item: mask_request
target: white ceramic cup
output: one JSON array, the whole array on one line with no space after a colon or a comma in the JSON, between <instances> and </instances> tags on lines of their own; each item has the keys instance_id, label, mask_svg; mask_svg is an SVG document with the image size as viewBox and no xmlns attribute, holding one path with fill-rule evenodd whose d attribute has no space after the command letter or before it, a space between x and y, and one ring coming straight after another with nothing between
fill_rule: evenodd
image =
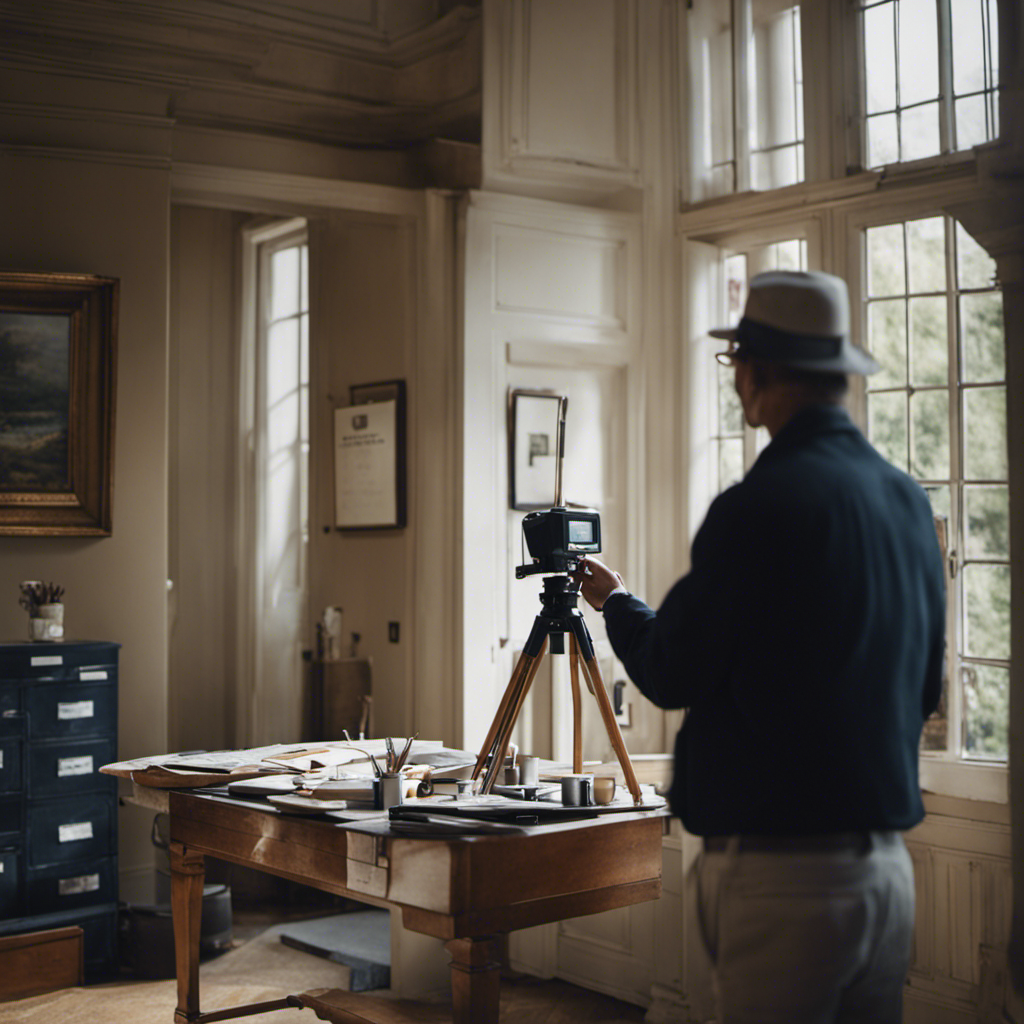
<instances>
[{"instance_id":1,"label":"white ceramic cup","mask_svg":"<svg viewBox=\"0 0 1024 1024\"><path fill-rule=\"evenodd\" d=\"M616 780L614 776L608 777L595 777L593 783L593 790L594 800L597 805L606 805L611 803L614 798L616 787Z\"/></svg>"}]
</instances>

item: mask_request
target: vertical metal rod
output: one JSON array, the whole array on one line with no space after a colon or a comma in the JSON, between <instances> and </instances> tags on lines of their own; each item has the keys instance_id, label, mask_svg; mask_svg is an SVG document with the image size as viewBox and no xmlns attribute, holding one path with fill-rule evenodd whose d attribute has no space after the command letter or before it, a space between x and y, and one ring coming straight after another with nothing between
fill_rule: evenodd
<instances>
[{"instance_id":1,"label":"vertical metal rod","mask_svg":"<svg viewBox=\"0 0 1024 1024\"><path fill-rule=\"evenodd\" d=\"M560 507L563 503L563 467L565 440L565 433L568 396L561 396L559 402L556 449L555 484L554 507Z\"/></svg>"}]
</instances>

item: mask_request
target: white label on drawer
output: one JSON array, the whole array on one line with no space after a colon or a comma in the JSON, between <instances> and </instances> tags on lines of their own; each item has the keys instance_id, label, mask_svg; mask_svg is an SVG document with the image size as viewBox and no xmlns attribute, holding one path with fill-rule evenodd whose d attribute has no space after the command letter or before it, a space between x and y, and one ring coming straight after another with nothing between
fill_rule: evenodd
<instances>
[{"instance_id":1,"label":"white label on drawer","mask_svg":"<svg viewBox=\"0 0 1024 1024\"><path fill-rule=\"evenodd\" d=\"M108 678L108 672L105 670L95 670L91 671L81 671L78 678L82 681L107 680Z\"/></svg>"},{"instance_id":2,"label":"white label on drawer","mask_svg":"<svg viewBox=\"0 0 1024 1024\"><path fill-rule=\"evenodd\" d=\"M90 820L85 822L63 824L58 827L58 838L61 843L93 838L94 834L93 829L93 824Z\"/></svg>"},{"instance_id":3,"label":"white label on drawer","mask_svg":"<svg viewBox=\"0 0 1024 1024\"><path fill-rule=\"evenodd\" d=\"M4 861L0 859L0 874L3 874L5 868Z\"/></svg>"},{"instance_id":4,"label":"white label on drawer","mask_svg":"<svg viewBox=\"0 0 1024 1024\"><path fill-rule=\"evenodd\" d=\"M89 701L65 702L59 702L57 706L58 720L64 720L90 718L94 716L94 701L88 700Z\"/></svg>"},{"instance_id":5,"label":"white label on drawer","mask_svg":"<svg viewBox=\"0 0 1024 1024\"><path fill-rule=\"evenodd\" d=\"M58 777L93 774L93 756L88 756L80 756L59 758L57 762L57 773Z\"/></svg>"},{"instance_id":6,"label":"white label on drawer","mask_svg":"<svg viewBox=\"0 0 1024 1024\"><path fill-rule=\"evenodd\" d=\"M2 770L4 765L4 751L0 748L0 770Z\"/></svg>"},{"instance_id":7,"label":"white label on drawer","mask_svg":"<svg viewBox=\"0 0 1024 1024\"><path fill-rule=\"evenodd\" d=\"M50 656L34 656L30 658L30 665L34 667L39 666L51 666L64 664L62 655L52 655Z\"/></svg>"},{"instance_id":8,"label":"white label on drawer","mask_svg":"<svg viewBox=\"0 0 1024 1024\"><path fill-rule=\"evenodd\" d=\"M60 896L66 896L95 891L100 888L100 874L92 874L58 880L58 891Z\"/></svg>"}]
</instances>

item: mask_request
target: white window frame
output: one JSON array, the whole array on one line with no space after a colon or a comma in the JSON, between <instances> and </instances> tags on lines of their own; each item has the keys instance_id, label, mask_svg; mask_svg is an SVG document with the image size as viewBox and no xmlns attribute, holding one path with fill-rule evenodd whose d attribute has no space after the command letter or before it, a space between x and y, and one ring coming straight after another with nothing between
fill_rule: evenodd
<instances>
[{"instance_id":1,"label":"white window frame","mask_svg":"<svg viewBox=\"0 0 1024 1024\"><path fill-rule=\"evenodd\" d=\"M263 572L260 557L264 525L261 512L262 468L266 463L265 438L259 424L258 401L264 387L258 359L269 317L269 299L262 286L271 249L308 242L306 218L298 217L251 225L241 230L241 286L239 363L237 475L235 485L238 526L236 545L236 666L236 737L240 747L266 742L264 734L272 724L264 706L263 668L260 656L262 645Z\"/></svg>"},{"instance_id":2,"label":"white window frame","mask_svg":"<svg viewBox=\"0 0 1024 1024\"><path fill-rule=\"evenodd\" d=\"M971 149L953 149L953 143L956 132L954 110L956 97L953 93L953 60L952 19L948 0L937 2L937 32L939 87L939 153L912 161L903 161L874 168L891 172L901 168L913 169L933 164L972 158ZM865 55L863 25L863 0L848 0L847 30L855 41L854 54L845 62L851 70L847 83L856 98L856 109L848 119L848 143L850 154L850 165L867 169L867 115L864 108L865 82ZM990 98L987 90L982 91L991 112L998 118L998 82ZM899 124L904 108L897 107L896 115ZM872 0L871 7L884 0Z\"/></svg>"}]
</instances>

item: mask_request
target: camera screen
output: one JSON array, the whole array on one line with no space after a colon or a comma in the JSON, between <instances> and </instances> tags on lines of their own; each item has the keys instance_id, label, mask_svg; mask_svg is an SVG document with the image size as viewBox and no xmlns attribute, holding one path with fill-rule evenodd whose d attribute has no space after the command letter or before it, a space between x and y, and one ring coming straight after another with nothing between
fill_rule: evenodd
<instances>
[{"instance_id":1,"label":"camera screen","mask_svg":"<svg viewBox=\"0 0 1024 1024\"><path fill-rule=\"evenodd\" d=\"M582 520L570 520L568 524L568 539L569 543L584 544L590 544L594 542L594 525L592 521Z\"/></svg>"}]
</instances>

